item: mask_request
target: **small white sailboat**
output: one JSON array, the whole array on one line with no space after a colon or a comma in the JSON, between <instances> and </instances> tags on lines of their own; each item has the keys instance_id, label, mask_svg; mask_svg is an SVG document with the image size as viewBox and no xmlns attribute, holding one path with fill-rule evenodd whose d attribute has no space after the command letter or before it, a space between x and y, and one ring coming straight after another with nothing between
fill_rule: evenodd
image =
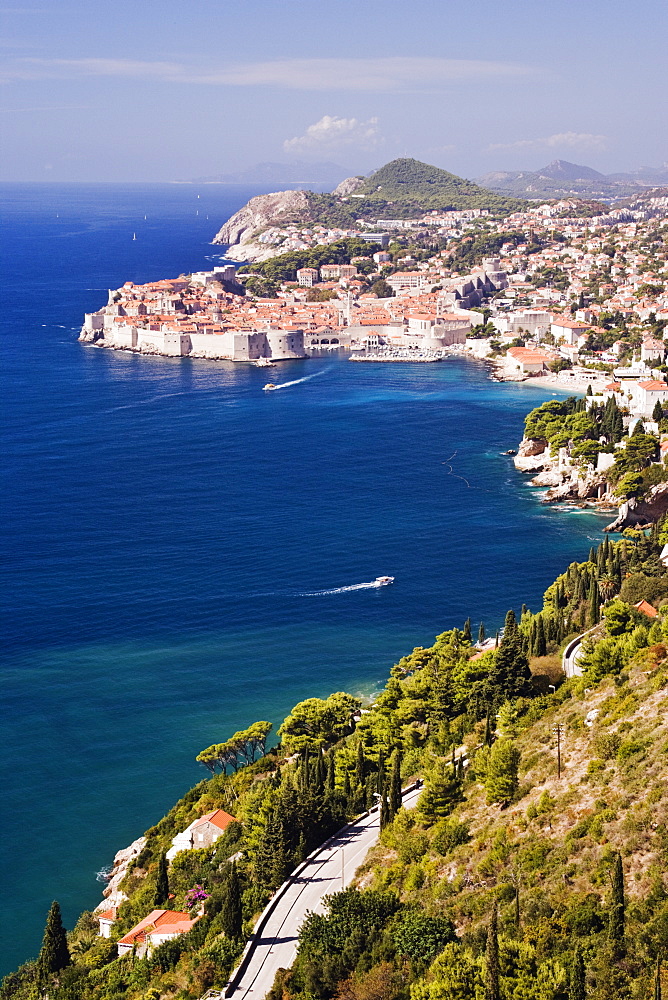
<instances>
[{"instance_id":1,"label":"small white sailboat","mask_svg":"<svg viewBox=\"0 0 668 1000\"><path fill-rule=\"evenodd\" d=\"M133 241L136 241L137 237L136 238L136 233L137 232L133 233Z\"/></svg>"}]
</instances>

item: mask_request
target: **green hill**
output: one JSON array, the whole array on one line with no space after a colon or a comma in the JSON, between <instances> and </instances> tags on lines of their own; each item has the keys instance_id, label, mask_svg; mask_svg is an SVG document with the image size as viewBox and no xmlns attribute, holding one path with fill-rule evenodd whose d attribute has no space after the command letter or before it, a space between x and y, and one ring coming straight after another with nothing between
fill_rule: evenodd
<instances>
[{"instance_id":1,"label":"green hill","mask_svg":"<svg viewBox=\"0 0 668 1000\"><path fill-rule=\"evenodd\" d=\"M614 1000L646 1000L655 995L655 967L668 938L668 695L668 597L655 618L638 612L628 601L668 593L668 575L659 560L665 528L632 532L615 543L608 538L581 564L574 563L549 587L539 613L508 614L502 639L480 657L473 648L469 623L440 634L430 649L417 648L394 667L383 691L353 729L351 714L360 702L342 693L299 703L277 733L283 746L261 758L269 724L259 723L198 755L213 775L194 787L152 828L122 887L129 897L121 906L110 940L96 936L97 920L85 913L66 941L58 913L50 916L40 963L29 962L3 982L1 1000L30 1000L48 994L49 1000L194 1000L210 988L223 988L258 912L292 867L339 825L383 797L381 842L361 870L357 888L329 896L328 913L310 915L303 927L294 969L279 976L270 1000ZM189 932L156 948L152 956L116 955L115 941L168 897L173 910L205 897L204 914ZM221 807L238 818L212 847L180 853L166 872L164 855L174 836L196 818ZM583 676L560 684L560 651L565 641L591 627L593 640L581 661ZM398 784L422 774L426 786L415 811L399 809Z\"/></svg>"},{"instance_id":2,"label":"green hill","mask_svg":"<svg viewBox=\"0 0 668 1000\"><path fill-rule=\"evenodd\" d=\"M308 193L308 216L310 221L339 226L353 226L356 219L374 220L378 218L411 218L433 210L487 209L492 215L501 217L523 208L527 203L517 198L501 195L478 186L474 183L441 169L410 158L400 158L390 162L371 175L347 197L343 199L335 194L322 194Z\"/></svg>"},{"instance_id":3,"label":"green hill","mask_svg":"<svg viewBox=\"0 0 668 1000\"><path fill-rule=\"evenodd\" d=\"M399 158L388 163L373 174L356 190L355 195L362 195L375 205L385 205L408 210L420 209L424 211L433 210L483 208L495 212L505 212L517 209L522 203L517 199L502 197L452 173L411 158Z\"/></svg>"}]
</instances>

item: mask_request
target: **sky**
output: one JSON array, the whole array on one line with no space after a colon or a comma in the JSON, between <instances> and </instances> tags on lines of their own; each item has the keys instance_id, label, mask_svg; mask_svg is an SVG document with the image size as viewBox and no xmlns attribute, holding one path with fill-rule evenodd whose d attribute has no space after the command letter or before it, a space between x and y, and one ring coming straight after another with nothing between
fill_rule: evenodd
<instances>
[{"instance_id":1,"label":"sky","mask_svg":"<svg viewBox=\"0 0 668 1000\"><path fill-rule=\"evenodd\" d=\"M535 169L558 157L608 173L668 161L666 66L668 11L664 0L533 0L478 0L477 4L453 0L91 0L0 0L0 181L168 181L239 170L263 161L332 161L354 173L367 172L398 156L413 156L471 179L491 170Z\"/></svg>"}]
</instances>

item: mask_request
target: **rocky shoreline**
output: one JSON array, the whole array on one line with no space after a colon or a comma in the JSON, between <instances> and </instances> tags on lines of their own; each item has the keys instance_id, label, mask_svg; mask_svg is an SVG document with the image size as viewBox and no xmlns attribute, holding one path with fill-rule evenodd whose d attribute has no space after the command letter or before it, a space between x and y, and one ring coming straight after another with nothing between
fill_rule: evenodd
<instances>
[{"instance_id":1,"label":"rocky shoreline","mask_svg":"<svg viewBox=\"0 0 668 1000\"><path fill-rule=\"evenodd\" d=\"M668 483L661 483L651 488L643 499L629 499L620 504L603 472L591 470L582 474L565 453L567 449L560 449L558 455L552 455L546 439L529 439L523 438L513 462L517 470L524 473L536 473L531 480L531 485L545 490L540 503L549 504L563 504L572 509L590 510L604 515L617 510L617 517L604 527L604 531L613 533L622 532L625 528L649 526L668 512Z\"/></svg>"}]
</instances>

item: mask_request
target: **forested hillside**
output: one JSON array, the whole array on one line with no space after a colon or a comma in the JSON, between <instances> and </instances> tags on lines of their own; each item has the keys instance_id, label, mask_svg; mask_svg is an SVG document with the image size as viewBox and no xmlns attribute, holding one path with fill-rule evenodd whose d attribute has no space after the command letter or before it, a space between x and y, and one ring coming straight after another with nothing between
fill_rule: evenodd
<instances>
[{"instance_id":1,"label":"forested hillside","mask_svg":"<svg viewBox=\"0 0 668 1000\"><path fill-rule=\"evenodd\" d=\"M547 589L542 609L508 613L503 632L489 640L469 622L440 634L430 649L417 648L394 667L382 693L363 713L358 700L343 693L299 703L277 732L281 744L265 754L271 726L260 722L201 752L198 759L210 772L146 833L147 841L122 884L127 895L108 940L97 936L98 921L87 912L66 936L56 905L49 916L41 955L4 980L1 998L47 996L52 1000L186 1000L225 984L260 909L288 872L333 830L380 799L382 841L361 870L357 887L330 897L328 913L309 917L301 933L297 964L277 977L272 1000L568 1000L652 997L668 929L668 790L668 574L660 561L662 527L649 532L629 531L618 541L605 540L584 563L574 564ZM116 941L157 906L201 915L190 931L157 947L149 957L117 956ZM193 820L219 807L236 818L212 847L183 851L168 865L165 856L174 836ZM582 677L563 682L559 650L570 637L589 629ZM400 784L419 774L426 784L415 812L400 808ZM655 606L632 607L643 598Z\"/></svg>"}]
</instances>

